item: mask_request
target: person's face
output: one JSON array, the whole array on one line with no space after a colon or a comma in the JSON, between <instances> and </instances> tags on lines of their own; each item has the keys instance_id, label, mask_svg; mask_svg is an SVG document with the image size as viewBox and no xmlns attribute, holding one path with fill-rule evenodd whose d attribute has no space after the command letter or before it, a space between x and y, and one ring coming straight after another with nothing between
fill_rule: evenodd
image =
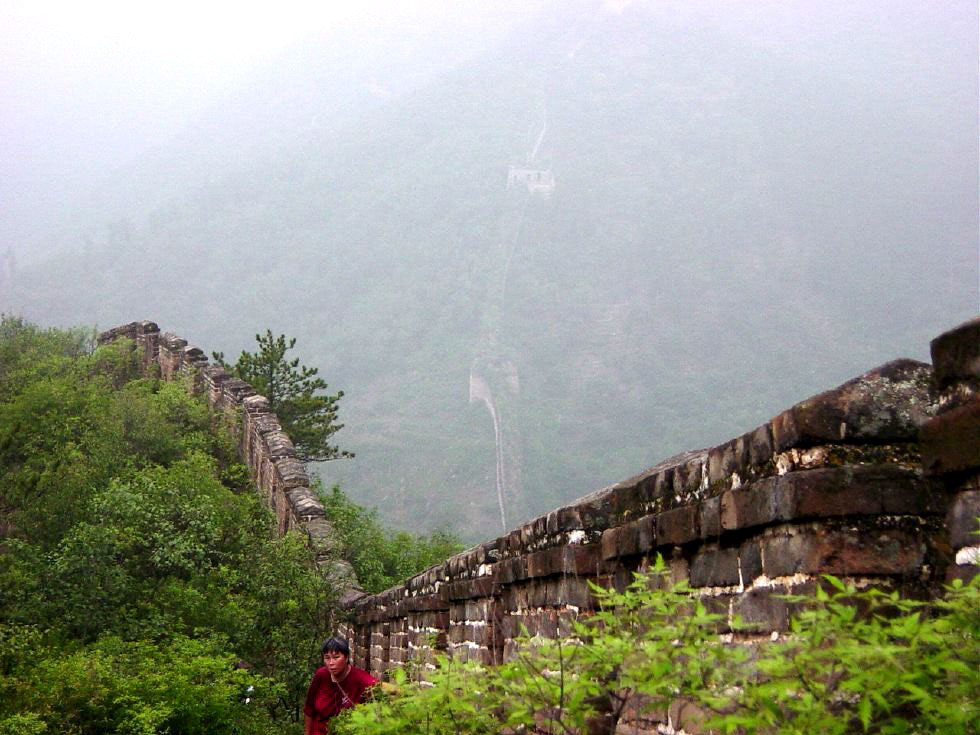
<instances>
[{"instance_id":1,"label":"person's face","mask_svg":"<svg viewBox=\"0 0 980 735\"><path fill-rule=\"evenodd\" d=\"M336 676L342 673L346 669L347 663L347 657L340 652L328 651L323 654L324 665L326 666L332 675Z\"/></svg>"}]
</instances>

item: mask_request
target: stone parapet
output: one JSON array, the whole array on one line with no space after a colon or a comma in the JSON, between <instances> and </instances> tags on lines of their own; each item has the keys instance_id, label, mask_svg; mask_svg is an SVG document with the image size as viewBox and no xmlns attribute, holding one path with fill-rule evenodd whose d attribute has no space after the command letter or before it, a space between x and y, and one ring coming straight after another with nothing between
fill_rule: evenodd
<instances>
[{"instance_id":1,"label":"stone parapet","mask_svg":"<svg viewBox=\"0 0 980 735\"><path fill-rule=\"evenodd\" d=\"M379 594L366 596L352 589L344 598L352 614L346 631L356 663L378 675L410 661L429 666L440 649L459 659L495 664L513 657L520 633L555 637L597 606L590 585L624 587L659 554L667 561L673 578L686 580L711 610L755 624L760 632L786 631L792 611L783 594L813 592L827 573L861 584L880 584L919 596L937 594L948 580L972 578L980 569L980 329L979 318L944 333L931 342L933 366L907 359L893 361L797 404L758 427L717 446L676 455L642 473L531 520L500 537L467 550ZM240 450L256 482L277 512L281 530L301 526L325 556L331 533L304 469L266 400L218 366L209 366L202 352L148 322L134 322L106 332L99 340L134 339L147 367L168 378L187 374L212 406L235 416Z\"/></svg>"},{"instance_id":2,"label":"stone parapet","mask_svg":"<svg viewBox=\"0 0 980 735\"><path fill-rule=\"evenodd\" d=\"M717 446L679 454L630 479L602 489L526 523L503 536L459 554L389 590L355 602L350 636L356 662L377 674L413 659L424 662L440 649L457 658L495 664L513 657L520 632L553 637L568 629L569 621L596 608L590 585L624 587L659 554L668 562L673 578L683 579L714 610L756 625L763 632L786 631L791 610L781 595L815 591L823 574L833 574L861 584L877 583L918 595L937 594L949 578L968 576L977 568L967 557L980 508L980 455L974 447L980 416L970 397L980 374L980 319L943 335L932 344L937 373L928 364L906 359L893 361L789 408L761 426Z\"/></svg>"},{"instance_id":3,"label":"stone parapet","mask_svg":"<svg viewBox=\"0 0 980 735\"><path fill-rule=\"evenodd\" d=\"M955 493L946 518L954 561L947 573L948 579L969 579L980 573L980 426L980 317L939 335L930 343L931 355L935 369L935 382L939 397L939 414L922 426L919 437L922 451L922 465L927 473L944 479Z\"/></svg>"}]
</instances>

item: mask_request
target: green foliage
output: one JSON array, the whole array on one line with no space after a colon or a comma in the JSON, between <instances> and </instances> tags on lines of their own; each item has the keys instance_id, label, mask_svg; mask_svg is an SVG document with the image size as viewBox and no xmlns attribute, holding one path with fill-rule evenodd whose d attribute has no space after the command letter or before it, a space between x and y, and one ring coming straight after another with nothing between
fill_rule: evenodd
<instances>
[{"instance_id":1,"label":"green foliage","mask_svg":"<svg viewBox=\"0 0 980 735\"><path fill-rule=\"evenodd\" d=\"M416 667L417 672L426 671L424 680L417 676L411 680L404 669L397 669L392 673L397 694L378 693L369 702L345 711L331 723L331 732L341 735L353 735L357 734L386 735L418 734L490 735L501 731L501 725L493 710L485 706L483 699L492 676L491 671L474 664L462 664L443 656L438 656L435 669L428 670L420 665Z\"/></svg>"},{"instance_id":2,"label":"green foliage","mask_svg":"<svg viewBox=\"0 0 980 735\"><path fill-rule=\"evenodd\" d=\"M789 597L797 612L789 633L773 640L736 621L734 634L720 634L727 624L724 616L712 613L684 584L672 584L664 562L660 561L621 592L595 589L601 610L587 620L566 620L558 640L524 636L514 659L494 669L460 664L441 658L437 670L426 672L427 685L407 683L405 673L397 674L401 692L353 711L337 725L339 735L519 732L536 728L553 733L613 732L637 712L662 717L672 703L686 703L686 720L672 723L674 727L696 724L707 731L746 735L784 733L976 734L980 709L980 578L952 585L943 599L932 602L909 600L873 588L857 589L830 576L815 597Z\"/></svg>"},{"instance_id":3,"label":"green foliage","mask_svg":"<svg viewBox=\"0 0 980 735\"><path fill-rule=\"evenodd\" d=\"M900 598L896 592L887 593L873 588L859 590L827 575L828 590L818 587L816 601L796 595L788 599L802 608L792 623L789 636L777 645L761 648L751 670L755 678L746 681L745 672L731 681L745 686L735 714L719 723L725 731L809 733L873 732L898 735L904 733L976 733L980 716L980 578L965 586L957 580L944 599L931 603Z\"/></svg>"},{"instance_id":4,"label":"green foliage","mask_svg":"<svg viewBox=\"0 0 980 735\"><path fill-rule=\"evenodd\" d=\"M299 358L288 360L285 354L295 346L296 338L274 337L270 329L264 335L255 334L259 349L254 354L243 350L234 366L226 364L223 353L213 353L214 359L220 364L231 369L238 377L247 382L260 394L266 397L296 448L298 456L305 461L326 461L341 458L352 458L353 454L331 443L333 435L344 426L337 422L338 403L344 394L342 390L333 395L323 393L329 385L317 375L318 369L299 364Z\"/></svg>"},{"instance_id":5,"label":"green foliage","mask_svg":"<svg viewBox=\"0 0 980 735\"><path fill-rule=\"evenodd\" d=\"M124 733L128 735L250 733L270 732L264 703L281 695L281 686L268 678L235 668L236 658L221 637L188 638L176 635L163 642L129 641L107 635L89 645L72 649L39 645L4 676L2 691L4 703L17 702L20 711L0 719L0 732L22 733L59 732L78 734ZM250 705L243 703L248 686L253 687ZM13 634L0 639L0 646L19 635L15 629Z\"/></svg>"},{"instance_id":6,"label":"green foliage","mask_svg":"<svg viewBox=\"0 0 980 735\"><path fill-rule=\"evenodd\" d=\"M434 565L463 550L464 546L456 535L446 530L436 530L427 535L415 535L402 531L393 531L384 527L379 520L377 510L365 508L352 502L336 485L327 493L319 493L343 558L354 567L359 582L366 591L374 593L399 584L409 577Z\"/></svg>"},{"instance_id":7,"label":"green foliage","mask_svg":"<svg viewBox=\"0 0 980 735\"><path fill-rule=\"evenodd\" d=\"M276 538L274 520L237 458L234 439L223 431L223 422L181 384L142 378L130 344L114 344L91 351L76 333L60 333L5 319L0 326L17 351L0 344L1 368L16 379L0 389L0 623L0 733L178 733L275 732L296 722L320 636L334 624L335 593L328 579L316 570L305 537L295 533ZM256 687L250 708L242 705L245 684ZM238 661L248 662L255 676L232 672Z\"/></svg>"},{"instance_id":8,"label":"green foliage","mask_svg":"<svg viewBox=\"0 0 980 735\"><path fill-rule=\"evenodd\" d=\"M67 331L55 329L43 329L27 322L21 318L0 314L0 400L4 400L15 393L28 382L33 381L37 376L55 374L63 370L75 359L91 352L93 342L92 335L82 330Z\"/></svg>"}]
</instances>

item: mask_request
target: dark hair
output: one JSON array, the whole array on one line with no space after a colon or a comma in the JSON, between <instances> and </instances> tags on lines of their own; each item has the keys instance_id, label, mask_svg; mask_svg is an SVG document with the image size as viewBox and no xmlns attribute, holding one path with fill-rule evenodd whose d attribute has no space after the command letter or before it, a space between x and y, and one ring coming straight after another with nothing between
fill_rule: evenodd
<instances>
[{"instance_id":1,"label":"dark hair","mask_svg":"<svg viewBox=\"0 0 980 735\"><path fill-rule=\"evenodd\" d=\"M350 657L350 651L348 643L344 638L338 637L329 637L324 643L321 648L321 656L329 652L341 653L348 658Z\"/></svg>"}]
</instances>

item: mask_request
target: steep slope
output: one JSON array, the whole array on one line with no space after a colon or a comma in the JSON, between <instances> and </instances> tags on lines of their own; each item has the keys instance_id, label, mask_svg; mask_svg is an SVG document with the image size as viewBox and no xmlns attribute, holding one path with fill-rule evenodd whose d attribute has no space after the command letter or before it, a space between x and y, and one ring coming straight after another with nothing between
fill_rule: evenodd
<instances>
[{"instance_id":1,"label":"steep slope","mask_svg":"<svg viewBox=\"0 0 980 735\"><path fill-rule=\"evenodd\" d=\"M635 3L620 10L585 2L551 7L468 59L410 84L384 104L356 104L330 128L286 131L261 156L210 167L210 181L179 195L77 255L43 265L7 301L35 318L108 324L152 314L196 340L235 352L266 326L298 336L305 361L318 364L333 386L345 389L343 443L359 457L322 468L359 502L379 505L391 522L428 527L447 524L475 539L499 530L498 449L487 408L469 401L473 365L496 364L495 397L508 418L511 463L519 463L521 492L510 492L507 525L638 470L682 448L710 442L758 423L779 407L902 351L918 357L930 333L976 309L976 180L962 154L975 148L976 103L966 83L976 70L945 49L976 46L941 13L908 30L899 12L851 16L848 36L836 35L818 17L800 42L778 44L710 16L666 12L658 4ZM534 166L553 173L557 185L548 199L506 185L509 164L524 163L536 147ZM159 160L175 160L174 168L209 160L179 143ZM281 85L303 85L304 74L282 72Z\"/></svg>"}]
</instances>

